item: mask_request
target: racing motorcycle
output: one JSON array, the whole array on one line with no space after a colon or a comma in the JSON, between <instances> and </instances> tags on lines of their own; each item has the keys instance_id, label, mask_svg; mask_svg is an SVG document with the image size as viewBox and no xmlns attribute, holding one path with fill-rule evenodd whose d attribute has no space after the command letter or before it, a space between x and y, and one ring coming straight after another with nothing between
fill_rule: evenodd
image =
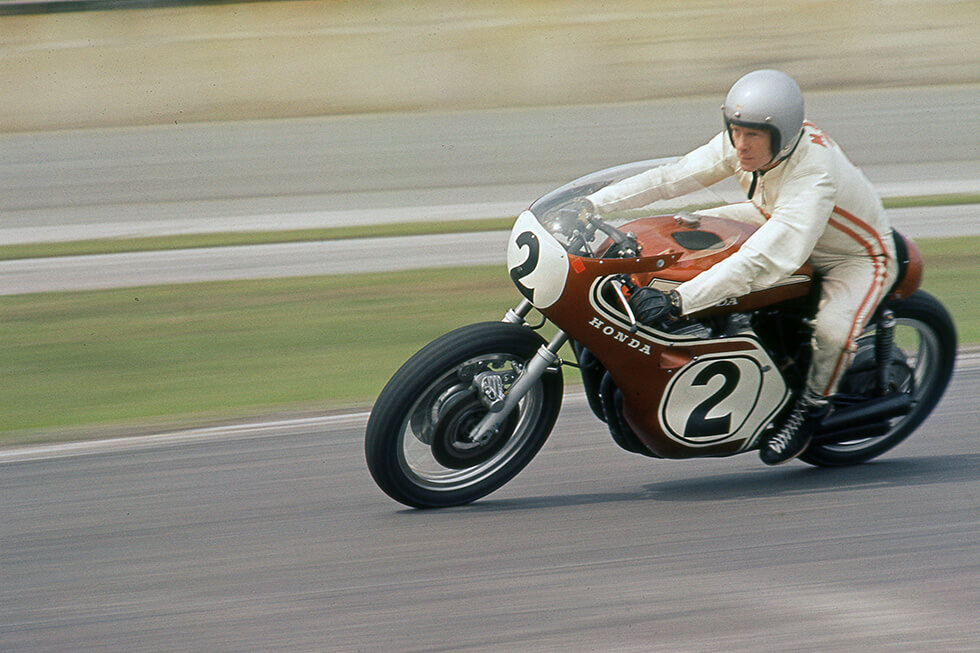
<instances>
[{"instance_id":1,"label":"racing motorcycle","mask_svg":"<svg viewBox=\"0 0 980 653\"><path fill-rule=\"evenodd\" d=\"M807 266L776 286L763 288L684 318L652 326L637 323L627 300L631 290L648 285L666 292L738 250L756 227L726 217L716 198L684 196L684 206L655 207L601 217L579 210L582 198L605 186L665 162L652 160L611 168L583 177L541 197L517 218L509 238L507 258L510 277L524 299L500 320L467 325L441 336L414 354L389 380L374 405L366 430L365 448L368 468L379 487L395 500L420 509L469 504L503 486L530 462L554 428L563 400L563 369L569 365L579 370L589 406L619 446L631 453L658 458L720 457L753 451L782 422L804 384L810 357L811 323L820 281ZM941 302L919 288L924 268L915 242L894 232L900 267L898 279L858 340L853 360L813 441L799 459L816 466L854 465L883 454L909 436L935 408L951 378L957 346L953 321ZM533 310L545 318L535 325L528 320Z\"/></svg>"}]
</instances>

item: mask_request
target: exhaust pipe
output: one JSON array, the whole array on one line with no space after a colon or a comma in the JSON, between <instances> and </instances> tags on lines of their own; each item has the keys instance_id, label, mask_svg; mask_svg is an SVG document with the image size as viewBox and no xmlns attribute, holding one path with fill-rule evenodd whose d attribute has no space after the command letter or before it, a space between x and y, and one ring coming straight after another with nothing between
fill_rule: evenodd
<instances>
[{"instance_id":1,"label":"exhaust pipe","mask_svg":"<svg viewBox=\"0 0 980 653\"><path fill-rule=\"evenodd\" d=\"M830 442L871 437L882 435L890 428L887 420L909 414L916 403L909 394L896 393L884 397L872 399L859 404L835 410L821 424L814 438L818 442Z\"/></svg>"},{"instance_id":2,"label":"exhaust pipe","mask_svg":"<svg viewBox=\"0 0 980 653\"><path fill-rule=\"evenodd\" d=\"M891 427L891 423L887 421L883 421L862 426L849 427L836 431L816 434L813 438L813 443L818 444L832 444L878 437L887 434Z\"/></svg>"}]
</instances>

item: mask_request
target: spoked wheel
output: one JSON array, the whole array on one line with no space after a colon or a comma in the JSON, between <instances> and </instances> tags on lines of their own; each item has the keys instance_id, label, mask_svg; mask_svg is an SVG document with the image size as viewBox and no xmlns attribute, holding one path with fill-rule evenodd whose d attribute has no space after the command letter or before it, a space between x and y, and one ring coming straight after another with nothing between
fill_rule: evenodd
<instances>
[{"instance_id":1,"label":"spoked wheel","mask_svg":"<svg viewBox=\"0 0 980 653\"><path fill-rule=\"evenodd\" d=\"M425 508L459 505L474 501L501 487L529 463L550 434L561 407L563 383L560 369L548 370L523 398L499 428L482 439L473 438L476 427L517 378L545 340L526 327L502 322L488 322L463 327L438 338L409 359L387 384L375 404L368 422L365 445L368 468L380 488L394 499L409 506Z\"/></svg>"},{"instance_id":2,"label":"spoked wheel","mask_svg":"<svg viewBox=\"0 0 980 653\"><path fill-rule=\"evenodd\" d=\"M890 450L911 434L928 416L941 398L951 378L957 347L955 329L951 318L943 305L930 295L920 290L907 298L891 302L887 305L894 313L896 321L889 374L891 391L906 393L913 398L913 407L908 414L890 420L885 430L873 436L836 443L814 444L799 458L805 462L820 466L840 466L861 463ZM876 386L874 325L858 340L858 349L851 367L841 382L841 393L872 396Z\"/></svg>"}]
</instances>

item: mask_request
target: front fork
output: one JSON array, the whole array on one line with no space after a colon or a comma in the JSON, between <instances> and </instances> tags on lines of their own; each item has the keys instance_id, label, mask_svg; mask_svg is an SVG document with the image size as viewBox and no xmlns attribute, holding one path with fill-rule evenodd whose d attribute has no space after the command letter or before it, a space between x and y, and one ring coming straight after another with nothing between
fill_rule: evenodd
<instances>
[{"instance_id":1,"label":"front fork","mask_svg":"<svg viewBox=\"0 0 980 653\"><path fill-rule=\"evenodd\" d=\"M527 315L528 315L533 308L533 304L529 300L525 299L515 308L509 309L504 317L501 321L506 323L519 324L523 324Z\"/></svg>"},{"instance_id":2,"label":"front fork","mask_svg":"<svg viewBox=\"0 0 980 653\"><path fill-rule=\"evenodd\" d=\"M524 396L559 359L558 352L567 341L569 337L560 329L546 345L542 345L507 390L503 401L496 401L491 404L489 412L471 432L469 438L475 442L482 442L496 433ZM534 306L525 299L517 308L508 310L502 321L507 323L524 324L524 319Z\"/></svg>"}]
</instances>

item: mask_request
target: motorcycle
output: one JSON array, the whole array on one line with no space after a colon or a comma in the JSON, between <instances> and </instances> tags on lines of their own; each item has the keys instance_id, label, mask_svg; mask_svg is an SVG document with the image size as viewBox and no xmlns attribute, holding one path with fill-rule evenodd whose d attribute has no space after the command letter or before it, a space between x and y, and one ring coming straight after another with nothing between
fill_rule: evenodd
<instances>
[{"instance_id":1,"label":"motorcycle","mask_svg":"<svg viewBox=\"0 0 980 653\"><path fill-rule=\"evenodd\" d=\"M563 401L563 368L578 367L589 406L620 447L639 456L674 459L728 456L753 451L782 422L804 384L810 357L810 328L820 281L807 266L776 286L763 288L687 317L654 326L637 323L628 302L629 290L648 285L667 291L737 251L756 227L724 216L723 202L685 195L685 206L653 207L600 217L580 210L582 196L666 161L653 159L589 174L541 197L517 218L509 238L507 260L510 277L524 299L499 321L467 325L441 336L414 354L391 378L378 397L367 424L365 446L368 469L379 487L392 498L411 507L432 508L468 504L502 487L531 461L553 430ZM919 289L924 266L915 242L894 232L900 267L898 279L857 341L855 354L816 436L799 459L815 466L855 465L885 453L909 436L933 410L950 381L956 354L956 333L950 314L936 298ZM533 309L544 317L538 325L527 321ZM547 340L538 333L548 323L555 333Z\"/></svg>"}]
</instances>

